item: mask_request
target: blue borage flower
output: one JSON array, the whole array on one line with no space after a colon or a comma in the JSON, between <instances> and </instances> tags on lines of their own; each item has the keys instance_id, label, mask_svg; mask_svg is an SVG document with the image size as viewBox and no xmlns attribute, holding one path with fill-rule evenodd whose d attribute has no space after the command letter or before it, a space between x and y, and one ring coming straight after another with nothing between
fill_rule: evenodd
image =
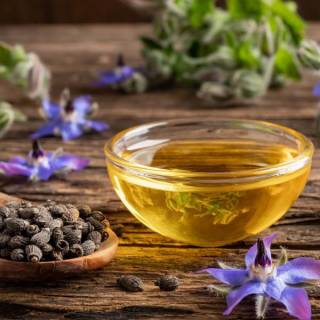
<instances>
[{"instance_id":1,"label":"blue borage flower","mask_svg":"<svg viewBox=\"0 0 320 320\"><path fill-rule=\"evenodd\" d=\"M45 136L56 135L62 136L63 140L71 140L79 137L88 131L92 131L101 132L108 129L108 125L102 122L86 119L96 108L97 104L93 102L90 96L80 96L74 99L71 99L69 90L67 88L62 92L60 104L57 104L45 98L42 103L42 110L44 115L49 121L41 127L32 135L32 139L37 139Z\"/></svg>"},{"instance_id":2,"label":"blue borage flower","mask_svg":"<svg viewBox=\"0 0 320 320\"><path fill-rule=\"evenodd\" d=\"M133 77L134 75L138 70L125 64L123 57L120 53L117 60L117 65L115 69L111 71L102 72L98 80L95 84L99 87L110 86L117 86Z\"/></svg>"},{"instance_id":3,"label":"blue borage flower","mask_svg":"<svg viewBox=\"0 0 320 320\"><path fill-rule=\"evenodd\" d=\"M60 148L54 152L47 152L42 149L37 139L33 143L32 149L26 158L18 156L13 158L7 162L1 161L0 164L0 172L6 176L23 176L27 177L32 181L37 181L41 180L45 181L55 174L59 173L82 170L90 163L89 159L84 158L69 154L64 154Z\"/></svg>"},{"instance_id":4,"label":"blue borage flower","mask_svg":"<svg viewBox=\"0 0 320 320\"><path fill-rule=\"evenodd\" d=\"M248 295L258 295L257 303L257 317L263 317L270 297L284 304L290 314L295 317L301 320L307 320L311 319L311 308L306 290L297 285L320 279L320 261L310 258L298 258L283 264L272 261L270 248L272 240L276 237L276 233L263 239L258 241L255 245L250 248L245 257L246 269L224 268L208 268L200 271L207 272L217 279L225 284L230 285L231 289L227 296L227 308L223 315L229 315L236 306ZM260 299L264 299L263 303Z\"/></svg>"},{"instance_id":5,"label":"blue borage flower","mask_svg":"<svg viewBox=\"0 0 320 320\"><path fill-rule=\"evenodd\" d=\"M316 85L313 90L313 95L317 97L320 97L320 80Z\"/></svg>"}]
</instances>

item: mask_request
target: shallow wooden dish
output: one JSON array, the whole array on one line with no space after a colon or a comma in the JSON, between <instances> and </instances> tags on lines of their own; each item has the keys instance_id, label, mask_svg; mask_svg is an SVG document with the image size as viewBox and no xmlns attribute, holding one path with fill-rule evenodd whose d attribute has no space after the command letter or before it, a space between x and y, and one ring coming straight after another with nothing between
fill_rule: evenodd
<instances>
[{"instance_id":1,"label":"shallow wooden dish","mask_svg":"<svg viewBox=\"0 0 320 320\"><path fill-rule=\"evenodd\" d=\"M88 256L60 261L52 261L36 263L26 262L17 262L0 258L0 280L5 281L40 281L48 279L57 279L74 275L93 270L99 269L107 265L113 258L117 249L119 240L115 233L110 229L108 229L109 238L101 244L100 249ZM17 201L21 201L21 199L8 196L0 192L0 206L2 206L9 202Z\"/></svg>"}]
</instances>

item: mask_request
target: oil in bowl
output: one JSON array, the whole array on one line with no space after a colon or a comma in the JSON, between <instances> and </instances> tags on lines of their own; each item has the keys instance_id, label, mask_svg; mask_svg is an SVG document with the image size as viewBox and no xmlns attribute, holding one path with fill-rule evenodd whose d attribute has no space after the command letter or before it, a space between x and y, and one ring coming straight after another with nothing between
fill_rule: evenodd
<instances>
[{"instance_id":1,"label":"oil in bowl","mask_svg":"<svg viewBox=\"0 0 320 320\"><path fill-rule=\"evenodd\" d=\"M130 129L117 135L106 147L107 163L110 178L116 192L124 204L140 221L153 230L173 239L200 246L219 246L233 242L259 232L274 223L287 211L303 190L309 174L313 149L312 144L303 136L293 130L271 124L255 121L221 120L219 121L182 121L153 124Z\"/></svg>"}]
</instances>

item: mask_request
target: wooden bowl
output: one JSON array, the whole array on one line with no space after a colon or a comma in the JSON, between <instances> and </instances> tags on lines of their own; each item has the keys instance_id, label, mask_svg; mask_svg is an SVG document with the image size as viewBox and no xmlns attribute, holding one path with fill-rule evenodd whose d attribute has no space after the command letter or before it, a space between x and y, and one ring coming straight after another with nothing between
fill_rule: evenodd
<instances>
[{"instance_id":1,"label":"wooden bowl","mask_svg":"<svg viewBox=\"0 0 320 320\"><path fill-rule=\"evenodd\" d=\"M115 233L110 229L108 229L109 238L101 244L100 249L90 255L77 258L60 261L48 261L36 263L26 262L18 262L4 259L0 259L0 281L41 281L49 279L58 279L75 275L92 270L100 269L108 264L114 257L117 249L119 240ZM21 199L8 196L0 192L0 206L3 206L9 202L17 201L21 201Z\"/></svg>"}]
</instances>

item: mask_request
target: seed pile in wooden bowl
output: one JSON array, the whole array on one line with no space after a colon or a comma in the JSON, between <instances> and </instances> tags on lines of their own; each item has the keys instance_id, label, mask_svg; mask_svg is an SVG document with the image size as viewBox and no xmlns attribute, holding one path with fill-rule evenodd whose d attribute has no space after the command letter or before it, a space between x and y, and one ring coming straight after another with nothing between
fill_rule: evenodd
<instances>
[{"instance_id":1,"label":"seed pile in wooden bowl","mask_svg":"<svg viewBox=\"0 0 320 320\"><path fill-rule=\"evenodd\" d=\"M101 242L108 238L107 228L110 226L108 221L101 211L92 211L90 207L86 205L77 207L70 204L58 204L49 200L41 205L35 205L29 202L13 203L0 207L0 257L3 258L16 261L27 261L35 263L42 261L56 261L89 255L99 249Z\"/></svg>"}]
</instances>

